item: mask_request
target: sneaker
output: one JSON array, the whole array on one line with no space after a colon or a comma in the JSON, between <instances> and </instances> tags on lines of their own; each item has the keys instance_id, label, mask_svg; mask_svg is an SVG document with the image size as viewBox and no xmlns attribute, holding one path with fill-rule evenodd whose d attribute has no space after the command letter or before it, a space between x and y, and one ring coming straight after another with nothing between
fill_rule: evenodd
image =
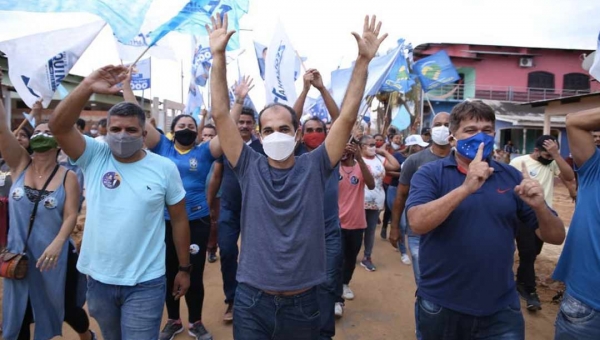
<instances>
[{"instance_id":1,"label":"sneaker","mask_svg":"<svg viewBox=\"0 0 600 340\"><path fill-rule=\"evenodd\" d=\"M363 259L360 264L363 267L368 271L372 272L376 270L376 268L372 262L370 257Z\"/></svg>"},{"instance_id":2,"label":"sneaker","mask_svg":"<svg viewBox=\"0 0 600 340\"><path fill-rule=\"evenodd\" d=\"M223 317L223 321L228 322L234 321L233 320L233 303L229 303L228 302L226 311Z\"/></svg>"},{"instance_id":3,"label":"sneaker","mask_svg":"<svg viewBox=\"0 0 600 340\"><path fill-rule=\"evenodd\" d=\"M209 252L208 257L208 261L209 263L213 263L217 261L217 256L215 252Z\"/></svg>"},{"instance_id":4,"label":"sneaker","mask_svg":"<svg viewBox=\"0 0 600 340\"><path fill-rule=\"evenodd\" d=\"M409 256L406 254L402 254L401 257L401 261L406 265L411 265L412 263Z\"/></svg>"},{"instance_id":5,"label":"sneaker","mask_svg":"<svg viewBox=\"0 0 600 340\"><path fill-rule=\"evenodd\" d=\"M161 332L159 336L159 340L172 340L177 334L181 333L184 329L180 320L168 320L166 324Z\"/></svg>"},{"instance_id":6,"label":"sneaker","mask_svg":"<svg viewBox=\"0 0 600 340\"><path fill-rule=\"evenodd\" d=\"M343 287L343 292L342 297L346 300L353 300L354 298L354 294L352 290L351 290L349 286L344 284Z\"/></svg>"},{"instance_id":7,"label":"sneaker","mask_svg":"<svg viewBox=\"0 0 600 340\"><path fill-rule=\"evenodd\" d=\"M542 309L540 301L536 291L530 292L528 292L522 284L517 284L517 290L522 298L526 301L526 307L529 311L533 311L534 312Z\"/></svg>"},{"instance_id":8,"label":"sneaker","mask_svg":"<svg viewBox=\"0 0 600 340\"><path fill-rule=\"evenodd\" d=\"M343 310L344 304L340 302L336 302L335 304L334 311L335 315L337 318L341 318L343 315Z\"/></svg>"},{"instance_id":9,"label":"sneaker","mask_svg":"<svg viewBox=\"0 0 600 340\"><path fill-rule=\"evenodd\" d=\"M386 238L387 240L387 228L388 227L384 226L381 228L381 232L380 234L381 238L385 240Z\"/></svg>"},{"instance_id":10,"label":"sneaker","mask_svg":"<svg viewBox=\"0 0 600 340\"><path fill-rule=\"evenodd\" d=\"M189 335L193 337L197 340L211 340L213 339L212 335L208 332L200 320L199 322L194 323L192 327L189 328L188 333Z\"/></svg>"}]
</instances>

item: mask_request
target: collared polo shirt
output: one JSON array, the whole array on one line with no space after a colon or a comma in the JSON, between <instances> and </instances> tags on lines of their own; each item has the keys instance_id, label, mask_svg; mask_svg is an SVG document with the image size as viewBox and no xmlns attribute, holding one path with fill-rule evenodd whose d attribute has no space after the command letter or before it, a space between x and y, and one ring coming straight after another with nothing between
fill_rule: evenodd
<instances>
[{"instance_id":1,"label":"collared polo shirt","mask_svg":"<svg viewBox=\"0 0 600 340\"><path fill-rule=\"evenodd\" d=\"M519 302L512 268L514 260L515 245L514 241L517 227L521 222L532 228L537 228L537 218L533 210L513 190L522 180L522 173L508 165L489 160L494 172L486 181L480 189L463 200L441 225L420 238L419 264L421 271L421 279L417 295L449 309L474 316L490 315L509 306L519 309ZM412 178L406 209L431 202L442 197L462 185L467 176L458 169L453 151L448 157L423 165Z\"/></svg>"}]
</instances>

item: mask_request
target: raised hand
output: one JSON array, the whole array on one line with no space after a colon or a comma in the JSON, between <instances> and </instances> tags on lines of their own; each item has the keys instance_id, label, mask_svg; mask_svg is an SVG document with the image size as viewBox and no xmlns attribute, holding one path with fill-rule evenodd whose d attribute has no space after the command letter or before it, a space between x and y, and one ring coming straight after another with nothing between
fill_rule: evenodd
<instances>
[{"instance_id":1,"label":"raised hand","mask_svg":"<svg viewBox=\"0 0 600 340\"><path fill-rule=\"evenodd\" d=\"M235 30L227 31L228 23L228 17L226 13L223 18L220 13L216 13L214 17L211 17L212 27L208 25L205 26L207 31L209 35L209 43L211 52L214 56L215 53L224 53L228 42L231 37L235 32Z\"/></svg>"},{"instance_id":2,"label":"raised hand","mask_svg":"<svg viewBox=\"0 0 600 340\"><path fill-rule=\"evenodd\" d=\"M369 16L366 16L364 20L364 24L362 36L355 32L352 32L352 34L355 38L357 42L359 52L358 50L359 57L363 57L369 61L374 57L382 41L387 38L388 34L384 34L379 38L380 29L382 24L381 22L376 23L376 17L374 14L369 22Z\"/></svg>"},{"instance_id":3,"label":"raised hand","mask_svg":"<svg viewBox=\"0 0 600 340\"><path fill-rule=\"evenodd\" d=\"M116 66L112 65L108 65L96 70L84 79L84 83L91 88L94 93L105 94L113 94L118 93L121 89L117 85L127 79L128 70L126 66L120 65Z\"/></svg>"},{"instance_id":4,"label":"raised hand","mask_svg":"<svg viewBox=\"0 0 600 340\"><path fill-rule=\"evenodd\" d=\"M522 162L522 171L523 179L521 183L514 188L515 191L523 201L533 208L540 208L545 206L545 202L543 189L538 181L531 178L526 165L525 162Z\"/></svg>"},{"instance_id":5,"label":"raised hand","mask_svg":"<svg viewBox=\"0 0 600 340\"><path fill-rule=\"evenodd\" d=\"M484 161L482 155L483 155L484 143L480 143L479 147L475 157L471 162L468 169L467 175L463 184L471 194L476 192L494 172L494 169L490 167L488 163Z\"/></svg>"},{"instance_id":6,"label":"raised hand","mask_svg":"<svg viewBox=\"0 0 600 340\"><path fill-rule=\"evenodd\" d=\"M555 159L557 156L560 157L558 146L558 144L554 141L550 139L544 141L543 145L547 152L551 154Z\"/></svg>"},{"instance_id":7,"label":"raised hand","mask_svg":"<svg viewBox=\"0 0 600 340\"><path fill-rule=\"evenodd\" d=\"M306 92L307 91L309 90L311 85L314 80L314 78L313 69L310 69L306 71L303 77L303 88Z\"/></svg>"},{"instance_id":8,"label":"raised hand","mask_svg":"<svg viewBox=\"0 0 600 340\"><path fill-rule=\"evenodd\" d=\"M234 84L234 91L235 99L238 100L238 99L242 101L246 98L250 90L254 89L254 84L252 84L253 80L250 76L243 76L242 79Z\"/></svg>"},{"instance_id":9,"label":"raised hand","mask_svg":"<svg viewBox=\"0 0 600 340\"><path fill-rule=\"evenodd\" d=\"M324 89L323 81L321 75L318 70L314 69L312 69L312 75L313 75L311 83L316 89L320 90Z\"/></svg>"}]
</instances>

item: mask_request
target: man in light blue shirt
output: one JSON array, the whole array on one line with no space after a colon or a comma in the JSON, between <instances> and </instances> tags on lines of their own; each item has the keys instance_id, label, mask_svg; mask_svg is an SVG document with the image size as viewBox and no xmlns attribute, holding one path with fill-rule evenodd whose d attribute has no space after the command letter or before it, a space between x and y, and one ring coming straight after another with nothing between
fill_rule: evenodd
<instances>
[{"instance_id":1,"label":"man in light blue shirt","mask_svg":"<svg viewBox=\"0 0 600 340\"><path fill-rule=\"evenodd\" d=\"M84 136L74 128L74 124L92 94L113 94L119 91L116 85L125 79L127 69L122 66L106 66L90 74L55 110L50 121L50 127L60 146L73 162L84 171L87 203L87 216L78 267L79 271L88 275L88 292L87 297L90 315L97 319L105 340L136 339L156 339L160 330L166 286L165 271L165 225L163 213L166 206L172 218L173 236L179 261L179 272L175 279L173 295L176 299L185 294L190 284L189 273L192 269L189 260L190 235L185 203L185 192L176 165L165 158L143 150L145 131L145 114L139 106L126 102L115 105L108 111L108 132L103 143Z\"/></svg>"},{"instance_id":2,"label":"man in light blue shirt","mask_svg":"<svg viewBox=\"0 0 600 340\"><path fill-rule=\"evenodd\" d=\"M600 211L600 150L597 146L596 131L600 130L600 108L595 108L581 112L569 114L566 121L568 138L572 156L576 167L578 185L577 202L564 248L554 273L554 279L565 282L566 289L555 324L556 330L554 339L561 340L574 339L583 340L600 339L600 295L597 290L600 285Z\"/></svg>"}]
</instances>

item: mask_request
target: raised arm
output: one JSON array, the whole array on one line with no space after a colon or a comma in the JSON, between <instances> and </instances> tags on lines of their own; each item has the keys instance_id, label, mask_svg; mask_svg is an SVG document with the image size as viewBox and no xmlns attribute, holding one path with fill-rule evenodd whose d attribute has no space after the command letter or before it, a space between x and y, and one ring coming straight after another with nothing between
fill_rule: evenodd
<instances>
[{"instance_id":1,"label":"raised arm","mask_svg":"<svg viewBox=\"0 0 600 340\"><path fill-rule=\"evenodd\" d=\"M220 13L211 18L212 24L212 28L207 25L206 28L209 34L210 47L213 58L213 62L211 70L210 85L211 92L212 114L220 139L220 145L232 167L236 166L240 156L244 143L237 128L236 123L231 116L229 110L229 99L226 76L226 64L225 49L228 41L235 31L227 31L228 19L226 13L222 21Z\"/></svg>"},{"instance_id":2,"label":"raised arm","mask_svg":"<svg viewBox=\"0 0 600 340\"><path fill-rule=\"evenodd\" d=\"M339 118L333 123L329 133L325 141L325 146L332 165L337 164L342 157L345 147L357 118L359 107L363 99L367 78L368 65L375 55L381 43L387 36L387 33L378 39L381 26L381 22L376 24L376 17L372 16L371 21L368 16L365 17L362 37L358 34L354 32L352 33L357 42L358 48L358 54L352 74L341 108Z\"/></svg>"},{"instance_id":3,"label":"raised arm","mask_svg":"<svg viewBox=\"0 0 600 340\"><path fill-rule=\"evenodd\" d=\"M393 171L398 170L400 169L400 165L399 163L393 155L386 150L385 151L385 147L383 147L376 150L377 154L378 154L385 157L386 161L384 165L385 170L388 171Z\"/></svg>"},{"instance_id":4,"label":"raised arm","mask_svg":"<svg viewBox=\"0 0 600 340\"><path fill-rule=\"evenodd\" d=\"M298 121L298 125L300 125L300 121L303 114L305 102L309 91L311 86L311 82L313 81L314 77L313 73L314 69L310 69L305 72L303 79L303 89L299 96L294 104L293 108L296 113L296 117Z\"/></svg>"},{"instance_id":5,"label":"raised arm","mask_svg":"<svg viewBox=\"0 0 600 340\"><path fill-rule=\"evenodd\" d=\"M19 173L26 167L30 159L30 157L26 150L19 144L14 134L10 131L10 127L7 122L6 112L5 111L3 101L0 99L0 152L4 160L14 174ZM2 85L2 73L0 69L0 92Z\"/></svg>"},{"instance_id":6,"label":"raised arm","mask_svg":"<svg viewBox=\"0 0 600 340\"><path fill-rule=\"evenodd\" d=\"M253 80L250 76L243 76L241 80L235 83L234 88L234 94L235 98L234 105L230 112L231 116L236 123L239 120L244 104L246 98L250 90L254 89Z\"/></svg>"},{"instance_id":7,"label":"raised arm","mask_svg":"<svg viewBox=\"0 0 600 340\"><path fill-rule=\"evenodd\" d=\"M358 163L365 183L365 185L369 190L373 190L375 187L375 181L373 176L365 162L362 156L361 148L356 145L351 145L352 148L354 148L355 154L355 159Z\"/></svg>"},{"instance_id":8,"label":"raised arm","mask_svg":"<svg viewBox=\"0 0 600 340\"><path fill-rule=\"evenodd\" d=\"M74 126L88 100L93 93L106 94L116 94L121 90L116 86L126 78L127 70L123 65L118 66L108 65L95 71L87 77L64 99L59 103L51 117L49 123L49 127L58 143L62 149L71 159L76 160L82 155L85 150L85 143L84 138Z\"/></svg>"},{"instance_id":9,"label":"raised arm","mask_svg":"<svg viewBox=\"0 0 600 340\"><path fill-rule=\"evenodd\" d=\"M600 130L600 107L595 108L575 113L568 114L566 119L567 135L572 156L575 163L579 168L596 153L596 147L591 132Z\"/></svg>"},{"instance_id":10,"label":"raised arm","mask_svg":"<svg viewBox=\"0 0 600 340\"><path fill-rule=\"evenodd\" d=\"M332 124L339 116L340 111L332 96L323 84L322 78L318 70L313 70L313 79L311 83L321 94L322 98L323 96L324 103L328 112L331 117Z\"/></svg>"},{"instance_id":11,"label":"raised arm","mask_svg":"<svg viewBox=\"0 0 600 340\"><path fill-rule=\"evenodd\" d=\"M560 171L560 177L563 182L569 182L575 180L575 176L574 172L572 168L560 154L558 147L558 144L554 141L550 139L544 141L543 146L553 158L557 165Z\"/></svg>"},{"instance_id":12,"label":"raised arm","mask_svg":"<svg viewBox=\"0 0 600 340\"><path fill-rule=\"evenodd\" d=\"M147 132L144 142L148 149L152 149L159 143L161 135L148 118L145 124L145 128ZM124 101L139 105L136 99L131 86L131 76L134 71L133 67L129 67L127 70L126 76L122 83L122 86Z\"/></svg>"}]
</instances>

